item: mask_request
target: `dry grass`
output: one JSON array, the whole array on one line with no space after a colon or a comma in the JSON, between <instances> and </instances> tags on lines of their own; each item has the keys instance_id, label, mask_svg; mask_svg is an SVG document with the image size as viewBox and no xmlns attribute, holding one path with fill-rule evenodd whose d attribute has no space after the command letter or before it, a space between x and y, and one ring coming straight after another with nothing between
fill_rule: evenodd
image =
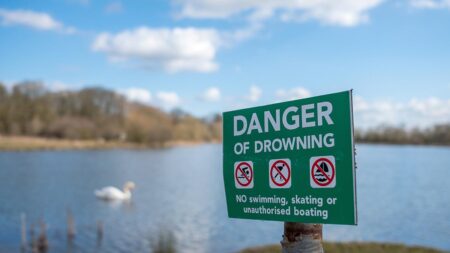
<instances>
[{"instance_id":1,"label":"dry grass","mask_svg":"<svg viewBox=\"0 0 450 253\"><path fill-rule=\"evenodd\" d=\"M0 151L18 151L41 150L57 150L80 149L103 149L122 148L126 148L139 147L132 144L127 143L113 142L109 142L98 140L67 140L57 139L43 138L33 137L11 136L0 136Z\"/></svg>"},{"instance_id":2,"label":"dry grass","mask_svg":"<svg viewBox=\"0 0 450 253\"><path fill-rule=\"evenodd\" d=\"M35 137L15 136L4 136L0 135L0 151L22 151L45 150L70 150L93 149L113 149L117 148L134 149L159 148L168 148L178 146L190 146L203 144L206 142L186 141L171 141L163 143L156 143L151 145L147 144L139 144L126 142L95 140L75 140L59 139Z\"/></svg>"},{"instance_id":3,"label":"dry grass","mask_svg":"<svg viewBox=\"0 0 450 253\"><path fill-rule=\"evenodd\" d=\"M444 251L422 247L414 246L407 246L400 244L376 243L364 243L360 242L356 243L335 243L325 242L323 246L326 253L408 253L444 253ZM240 253L281 253L281 245L269 245L267 246L255 247L242 250Z\"/></svg>"}]
</instances>

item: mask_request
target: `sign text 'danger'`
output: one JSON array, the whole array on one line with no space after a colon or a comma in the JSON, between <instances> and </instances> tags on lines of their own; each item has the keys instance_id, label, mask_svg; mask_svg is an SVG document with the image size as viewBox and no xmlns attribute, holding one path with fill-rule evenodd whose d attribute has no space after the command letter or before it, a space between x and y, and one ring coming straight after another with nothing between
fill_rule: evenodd
<instances>
[{"instance_id":1,"label":"sign text 'danger'","mask_svg":"<svg viewBox=\"0 0 450 253\"><path fill-rule=\"evenodd\" d=\"M291 106L282 111L279 109L272 111L268 110L263 112L262 118L258 117L258 113L252 113L249 119L242 115L235 115L233 118L233 129L234 136L249 135L253 133L254 131L258 133L266 133L270 131L293 130L300 128L304 128L320 126L325 124L330 125L335 124L331 117L333 107L332 103L326 101L324 102L306 104L299 107L295 106Z\"/></svg>"}]
</instances>

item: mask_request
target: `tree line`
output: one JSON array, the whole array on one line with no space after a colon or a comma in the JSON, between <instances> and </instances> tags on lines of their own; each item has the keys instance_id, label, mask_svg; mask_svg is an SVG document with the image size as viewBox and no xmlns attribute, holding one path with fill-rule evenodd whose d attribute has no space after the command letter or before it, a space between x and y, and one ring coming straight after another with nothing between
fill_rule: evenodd
<instances>
[{"instance_id":1,"label":"tree line","mask_svg":"<svg viewBox=\"0 0 450 253\"><path fill-rule=\"evenodd\" d=\"M408 130L402 127L386 126L381 126L364 131L355 131L355 138L357 142L368 143L378 143L401 144L410 144L419 145L423 144L428 145L450 145L450 123L445 123L439 124L423 129L417 128L410 129Z\"/></svg>"},{"instance_id":2,"label":"tree line","mask_svg":"<svg viewBox=\"0 0 450 253\"><path fill-rule=\"evenodd\" d=\"M87 140L97 139L130 142L151 145L159 145L172 141L200 142L207 141L221 141L221 115L216 115L208 119L200 119L178 109L168 113L151 106L127 101L123 96L113 91L99 87L86 88L76 91L63 91L53 92L47 89L42 83L33 81L26 81L15 84L10 90L0 83L0 134L4 135L45 137L66 139Z\"/></svg>"},{"instance_id":3,"label":"tree line","mask_svg":"<svg viewBox=\"0 0 450 253\"><path fill-rule=\"evenodd\" d=\"M113 91L99 87L90 87L75 91L49 91L44 84L34 81L26 81L15 84L9 90L0 82L0 135L31 136L66 139L83 140L100 140L129 142L150 145L162 145L171 141L199 142L222 141L222 119L220 113L207 119L201 119L193 116L179 109L167 112L151 106L127 101L125 97ZM423 129L416 128L408 130L402 127L382 126L363 131L355 130L355 138L357 142L370 143L419 144L450 145L450 122Z\"/></svg>"}]
</instances>

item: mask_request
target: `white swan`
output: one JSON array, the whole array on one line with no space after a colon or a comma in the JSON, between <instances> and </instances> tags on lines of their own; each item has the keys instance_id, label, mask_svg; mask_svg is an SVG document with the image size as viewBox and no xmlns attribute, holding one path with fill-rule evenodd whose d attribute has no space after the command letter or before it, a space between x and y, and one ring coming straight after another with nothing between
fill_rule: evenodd
<instances>
[{"instance_id":1,"label":"white swan","mask_svg":"<svg viewBox=\"0 0 450 253\"><path fill-rule=\"evenodd\" d=\"M99 190L95 190L94 194L97 198L105 200L126 200L131 198L131 189L132 191L135 187L135 183L129 181L124 184L123 191L115 187L110 186L106 187L103 188Z\"/></svg>"}]
</instances>

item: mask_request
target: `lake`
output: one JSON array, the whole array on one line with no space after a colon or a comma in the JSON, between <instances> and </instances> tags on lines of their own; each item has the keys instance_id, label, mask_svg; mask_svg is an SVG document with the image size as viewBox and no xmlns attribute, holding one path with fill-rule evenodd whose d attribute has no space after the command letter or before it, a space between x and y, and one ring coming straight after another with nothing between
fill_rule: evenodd
<instances>
[{"instance_id":1,"label":"lake","mask_svg":"<svg viewBox=\"0 0 450 253\"><path fill-rule=\"evenodd\" d=\"M28 225L41 219L46 221L51 252L148 252L161 233L172 233L181 252L234 252L245 247L280 242L283 231L283 222L273 222L231 219L227 217L222 171L222 145L210 145L159 150L53 151L19 152L0 152L0 252L19 252L20 242L20 214L26 213ZM358 226L324 225L324 239L334 241L372 241L404 243L410 245L421 245L450 250L450 148L443 147L368 145L357 145L357 194L359 221ZM124 203L109 203L97 200L93 193L95 189L110 185L121 187L126 180L134 181L137 187L133 193L132 201ZM74 215L77 235L73 243L69 248L66 238L66 211L68 207ZM100 245L96 240L96 223L99 219L104 223L104 236Z\"/></svg>"}]
</instances>

